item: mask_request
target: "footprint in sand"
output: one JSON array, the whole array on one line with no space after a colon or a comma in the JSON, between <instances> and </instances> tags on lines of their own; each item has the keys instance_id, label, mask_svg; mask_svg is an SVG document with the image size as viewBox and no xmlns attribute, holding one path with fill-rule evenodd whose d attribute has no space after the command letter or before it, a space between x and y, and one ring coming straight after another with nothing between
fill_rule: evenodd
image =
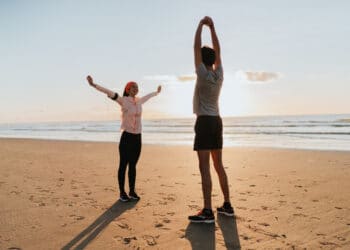
<instances>
[{"instance_id":1,"label":"footprint in sand","mask_svg":"<svg viewBox=\"0 0 350 250\"><path fill-rule=\"evenodd\" d=\"M38 191L44 193L48 193L51 191L48 189L42 189L42 187L37 188L41 190Z\"/></svg>"},{"instance_id":2,"label":"footprint in sand","mask_svg":"<svg viewBox=\"0 0 350 250\"><path fill-rule=\"evenodd\" d=\"M237 207L237 209L246 210L248 209L245 207Z\"/></svg>"},{"instance_id":3,"label":"footprint in sand","mask_svg":"<svg viewBox=\"0 0 350 250\"><path fill-rule=\"evenodd\" d=\"M335 243L331 242L319 242L321 245L326 246L334 246L339 247L339 245Z\"/></svg>"},{"instance_id":4,"label":"footprint in sand","mask_svg":"<svg viewBox=\"0 0 350 250\"><path fill-rule=\"evenodd\" d=\"M246 220L246 219L240 216L236 215L235 218L238 222L239 221L245 222ZM250 222L251 222L251 220L247 221Z\"/></svg>"},{"instance_id":5,"label":"footprint in sand","mask_svg":"<svg viewBox=\"0 0 350 250\"><path fill-rule=\"evenodd\" d=\"M293 216L302 217L309 217L307 215L300 213L296 214L293 214Z\"/></svg>"},{"instance_id":6,"label":"footprint in sand","mask_svg":"<svg viewBox=\"0 0 350 250\"><path fill-rule=\"evenodd\" d=\"M171 188L175 186L170 185L162 184L159 186L164 187L171 187Z\"/></svg>"},{"instance_id":7,"label":"footprint in sand","mask_svg":"<svg viewBox=\"0 0 350 250\"><path fill-rule=\"evenodd\" d=\"M187 205L188 207L194 210L199 210L202 208L200 206L196 205Z\"/></svg>"},{"instance_id":8,"label":"footprint in sand","mask_svg":"<svg viewBox=\"0 0 350 250\"><path fill-rule=\"evenodd\" d=\"M281 237L281 236L275 233L270 232L266 231L263 229L253 226L248 225L248 228L257 233L260 233L270 237L275 238Z\"/></svg>"},{"instance_id":9,"label":"footprint in sand","mask_svg":"<svg viewBox=\"0 0 350 250\"><path fill-rule=\"evenodd\" d=\"M252 212L257 211L262 211L259 209L254 208L249 210Z\"/></svg>"},{"instance_id":10,"label":"footprint in sand","mask_svg":"<svg viewBox=\"0 0 350 250\"><path fill-rule=\"evenodd\" d=\"M71 183L71 188L74 189L78 189L78 186L76 186L80 183L82 183L82 182L74 180L71 180L70 185Z\"/></svg>"},{"instance_id":11,"label":"footprint in sand","mask_svg":"<svg viewBox=\"0 0 350 250\"><path fill-rule=\"evenodd\" d=\"M124 229L131 230L131 229L128 224L121 222L117 223L116 223L120 228Z\"/></svg>"},{"instance_id":12,"label":"footprint in sand","mask_svg":"<svg viewBox=\"0 0 350 250\"><path fill-rule=\"evenodd\" d=\"M63 176L62 178L61 176L59 179L58 177L58 182L56 186L59 187L63 186L64 180Z\"/></svg>"},{"instance_id":13,"label":"footprint in sand","mask_svg":"<svg viewBox=\"0 0 350 250\"><path fill-rule=\"evenodd\" d=\"M145 204L144 207L152 206L153 204L149 202Z\"/></svg>"},{"instance_id":14,"label":"footprint in sand","mask_svg":"<svg viewBox=\"0 0 350 250\"><path fill-rule=\"evenodd\" d=\"M243 240L247 240L252 239L246 235L242 235L244 234L240 235L240 236Z\"/></svg>"},{"instance_id":15,"label":"footprint in sand","mask_svg":"<svg viewBox=\"0 0 350 250\"><path fill-rule=\"evenodd\" d=\"M336 238L340 241L346 241L346 238L340 236L336 236Z\"/></svg>"},{"instance_id":16,"label":"footprint in sand","mask_svg":"<svg viewBox=\"0 0 350 250\"><path fill-rule=\"evenodd\" d=\"M266 174L260 174L259 176L266 177L264 178L270 177Z\"/></svg>"},{"instance_id":17,"label":"footprint in sand","mask_svg":"<svg viewBox=\"0 0 350 250\"><path fill-rule=\"evenodd\" d=\"M172 221L170 219L166 218L164 218L163 221L165 223L170 223Z\"/></svg>"},{"instance_id":18,"label":"footprint in sand","mask_svg":"<svg viewBox=\"0 0 350 250\"><path fill-rule=\"evenodd\" d=\"M156 223L154 226L157 228L158 228L165 226L161 223Z\"/></svg>"},{"instance_id":19,"label":"footprint in sand","mask_svg":"<svg viewBox=\"0 0 350 250\"><path fill-rule=\"evenodd\" d=\"M176 182L173 184L179 185L183 185L184 187L185 183Z\"/></svg>"},{"instance_id":20,"label":"footprint in sand","mask_svg":"<svg viewBox=\"0 0 350 250\"><path fill-rule=\"evenodd\" d=\"M185 229L181 229L176 233L178 234L180 239L182 239L186 237L186 232L185 234L186 230Z\"/></svg>"},{"instance_id":21,"label":"footprint in sand","mask_svg":"<svg viewBox=\"0 0 350 250\"><path fill-rule=\"evenodd\" d=\"M14 190L10 192L10 194L14 194L17 195L21 193L23 191L14 191Z\"/></svg>"},{"instance_id":22,"label":"footprint in sand","mask_svg":"<svg viewBox=\"0 0 350 250\"><path fill-rule=\"evenodd\" d=\"M144 241L145 239L146 241L149 246L153 246L157 245L156 239L160 238L159 237L159 235L155 236L149 235L144 235L143 237Z\"/></svg>"},{"instance_id":23,"label":"footprint in sand","mask_svg":"<svg viewBox=\"0 0 350 250\"><path fill-rule=\"evenodd\" d=\"M73 215L68 216L71 217L75 220L82 220L86 218L84 216L80 216L76 215L73 214Z\"/></svg>"},{"instance_id":24,"label":"footprint in sand","mask_svg":"<svg viewBox=\"0 0 350 250\"><path fill-rule=\"evenodd\" d=\"M129 244L132 240L136 240L138 239L134 236L132 237L126 237L122 238L124 244Z\"/></svg>"},{"instance_id":25,"label":"footprint in sand","mask_svg":"<svg viewBox=\"0 0 350 250\"><path fill-rule=\"evenodd\" d=\"M168 196L164 197L163 196L163 200L171 201L175 201L176 199L176 195L174 194L169 194Z\"/></svg>"},{"instance_id":26,"label":"footprint in sand","mask_svg":"<svg viewBox=\"0 0 350 250\"><path fill-rule=\"evenodd\" d=\"M258 225L261 225L267 227L271 225L267 223L262 222L264 223L258 223Z\"/></svg>"}]
</instances>

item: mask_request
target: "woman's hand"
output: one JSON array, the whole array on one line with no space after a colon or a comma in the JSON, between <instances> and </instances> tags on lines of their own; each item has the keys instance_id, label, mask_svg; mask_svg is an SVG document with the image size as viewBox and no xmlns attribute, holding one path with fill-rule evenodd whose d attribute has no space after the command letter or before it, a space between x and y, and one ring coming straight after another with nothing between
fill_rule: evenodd
<instances>
[{"instance_id":1,"label":"woman's hand","mask_svg":"<svg viewBox=\"0 0 350 250\"><path fill-rule=\"evenodd\" d=\"M89 75L88 74L87 78L86 78L90 86L95 87L96 87L96 85L93 81L93 78Z\"/></svg>"},{"instance_id":2,"label":"woman's hand","mask_svg":"<svg viewBox=\"0 0 350 250\"><path fill-rule=\"evenodd\" d=\"M160 84L157 89L157 93L160 93L162 88Z\"/></svg>"}]
</instances>

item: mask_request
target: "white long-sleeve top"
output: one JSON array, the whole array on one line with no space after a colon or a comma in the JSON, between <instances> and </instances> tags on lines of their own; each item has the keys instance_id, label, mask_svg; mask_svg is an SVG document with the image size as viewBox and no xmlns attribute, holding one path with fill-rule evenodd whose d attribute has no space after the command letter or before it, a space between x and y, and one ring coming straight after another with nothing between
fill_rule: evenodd
<instances>
[{"instance_id":1,"label":"white long-sleeve top","mask_svg":"<svg viewBox=\"0 0 350 250\"><path fill-rule=\"evenodd\" d=\"M114 100L119 104L120 104L122 112L121 126L121 130L124 131L135 134L140 134L142 131L142 125L141 121L142 115L142 105L152 97L156 96L159 92L153 92L149 94L140 98L136 97L124 96L119 96Z\"/></svg>"}]
</instances>

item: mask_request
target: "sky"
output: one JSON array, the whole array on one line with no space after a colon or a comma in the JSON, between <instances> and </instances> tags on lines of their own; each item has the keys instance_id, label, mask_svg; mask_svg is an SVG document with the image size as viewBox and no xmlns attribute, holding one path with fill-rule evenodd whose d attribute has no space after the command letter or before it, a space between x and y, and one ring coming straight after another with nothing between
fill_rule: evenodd
<instances>
[{"instance_id":1,"label":"sky","mask_svg":"<svg viewBox=\"0 0 350 250\"><path fill-rule=\"evenodd\" d=\"M221 54L224 71L224 83L220 98L220 111L222 116L296 115L305 114L350 114L350 15L350 2L345 0L330 1L326 0L296 0L292 1L266 0L226 0L216 1L198 0L102 1L79 0L73 1L36 1L2 0L0 4L0 123L55 121L120 120L120 107L101 93L90 87L85 80L87 75L92 75L96 83L121 94L127 81L136 81L139 85L139 97L156 90L158 84L163 86L161 94L148 101L143 108L143 118L163 118L192 117L192 101L195 79L193 52L194 33L201 18L207 15L213 18L221 47ZM209 30L204 28L202 38L202 44L211 45Z\"/></svg>"}]
</instances>

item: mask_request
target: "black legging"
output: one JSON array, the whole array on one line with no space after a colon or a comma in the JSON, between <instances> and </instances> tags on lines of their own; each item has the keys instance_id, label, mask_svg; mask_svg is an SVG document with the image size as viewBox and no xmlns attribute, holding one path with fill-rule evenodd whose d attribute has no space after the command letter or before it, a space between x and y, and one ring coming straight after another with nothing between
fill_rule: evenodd
<instances>
[{"instance_id":1,"label":"black legging","mask_svg":"<svg viewBox=\"0 0 350 250\"><path fill-rule=\"evenodd\" d=\"M130 192L135 192L136 169L136 165L138 161L140 155L141 149L141 134L135 134L129 133L124 131L122 134L119 145L120 164L119 165L118 176L119 188L121 193L125 192L124 186L125 184L125 173L128 164L129 167L128 172L129 184L129 188Z\"/></svg>"}]
</instances>

